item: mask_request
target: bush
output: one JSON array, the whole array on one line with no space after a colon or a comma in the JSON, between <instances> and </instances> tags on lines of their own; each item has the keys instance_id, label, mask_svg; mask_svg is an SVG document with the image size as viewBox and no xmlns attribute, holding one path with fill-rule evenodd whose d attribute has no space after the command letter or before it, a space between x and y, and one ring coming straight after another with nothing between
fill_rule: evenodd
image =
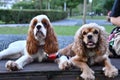
<instances>
[{"instance_id":1,"label":"bush","mask_svg":"<svg viewBox=\"0 0 120 80\"><path fill-rule=\"evenodd\" d=\"M23 9L25 10L0 10L0 20L6 23L12 23L10 22L21 23L29 23L32 18L37 15L44 14L48 16L51 21L54 21L63 19L67 17L67 12L57 11L49 11L45 10L47 11L43 10L27 10Z\"/></svg>"}]
</instances>

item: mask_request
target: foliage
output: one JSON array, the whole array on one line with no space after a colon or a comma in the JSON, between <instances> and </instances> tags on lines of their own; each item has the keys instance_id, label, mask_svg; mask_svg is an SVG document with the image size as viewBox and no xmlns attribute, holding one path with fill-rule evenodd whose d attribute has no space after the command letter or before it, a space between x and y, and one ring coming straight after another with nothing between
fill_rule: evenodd
<instances>
[{"instance_id":1,"label":"foliage","mask_svg":"<svg viewBox=\"0 0 120 80\"><path fill-rule=\"evenodd\" d=\"M83 0L66 0L67 4L67 7L70 8L75 8L78 4L83 3Z\"/></svg>"},{"instance_id":2,"label":"foliage","mask_svg":"<svg viewBox=\"0 0 120 80\"><path fill-rule=\"evenodd\" d=\"M105 2L103 4L103 8L109 11L110 11L113 5L114 1L115 0L105 0Z\"/></svg>"},{"instance_id":3,"label":"foliage","mask_svg":"<svg viewBox=\"0 0 120 80\"><path fill-rule=\"evenodd\" d=\"M50 4L50 8L52 9L59 10L63 10L64 8L64 4L66 1L67 12L68 10L71 16L74 8L75 9L79 4L83 4L83 1L85 0L33 0L27 1L29 0L23 0L22 2L15 4L14 3L13 9L20 9L21 6L23 9L40 9L41 5L42 7L42 9L47 9L48 5L49 2ZM95 13L96 11L96 14L101 14L102 13L107 14L108 11L111 10L114 0L92 0L92 9ZM89 0L87 0L87 4L90 5L89 2ZM90 6L87 7L89 11L90 7Z\"/></svg>"},{"instance_id":4,"label":"foliage","mask_svg":"<svg viewBox=\"0 0 120 80\"><path fill-rule=\"evenodd\" d=\"M55 9L58 8L60 8L60 6L63 10L64 4L64 0L52 0L51 3L51 7Z\"/></svg>"},{"instance_id":5,"label":"foliage","mask_svg":"<svg viewBox=\"0 0 120 80\"><path fill-rule=\"evenodd\" d=\"M50 7L51 9L62 10L63 12L64 8L64 4L66 1L66 6L69 11L70 11L70 15L72 15L72 9L77 7L77 5L80 5L78 4L83 3L83 0L37 0L25 1L26 0L22 1L13 5L13 9L21 9L19 8L26 9L40 9L40 5L42 8L43 9L47 9L48 5L48 3L50 3Z\"/></svg>"},{"instance_id":6,"label":"foliage","mask_svg":"<svg viewBox=\"0 0 120 80\"><path fill-rule=\"evenodd\" d=\"M14 23L12 22L17 23L29 23L32 18L37 15L44 14L45 14L49 17L51 21L54 21L63 19L67 17L67 12L57 11L52 11L38 10L30 10L26 9L28 10L23 9L21 10L0 10L0 16L1 14L0 19L1 21L7 23Z\"/></svg>"},{"instance_id":7,"label":"foliage","mask_svg":"<svg viewBox=\"0 0 120 80\"><path fill-rule=\"evenodd\" d=\"M45 9L45 3L44 5L42 1L42 4L40 1L42 0L33 0L29 1L22 1L17 3L12 6L13 9L20 9L22 6L22 9L41 9L41 6L39 5L42 5L42 9Z\"/></svg>"},{"instance_id":8,"label":"foliage","mask_svg":"<svg viewBox=\"0 0 120 80\"><path fill-rule=\"evenodd\" d=\"M26 2L20 1L22 2L17 3L12 6L13 9L21 9L19 8L26 9L35 9L35 7L33 3L34 2Z\"/></svg>"},{"instance_id":9,"label":"foliage","mask_svg":"<svg viewBox=\"0 0 120 80\"><path fill-rule=\"evenodd\" d=\"M52 6L55 7L57 6L58 8L59 6L63 8L64 6L64 2L66 2L66 6L68 9L72 8L72 9L76 7L78 4L83 3L83 0L52 0L51 3Z\"/></svg>"},{"instance_id":10,"label":"foliage","mask_svg":"<svg viewBox=\"0 0 120 80\"><path fill-rule=\"evenodd\" d=\"M70 9L70 15L72 15L71 12L72 14L72 9L76 8L80 3L83 3L83 0L51 0L50 3L51 3L51 7L52 9L63 10L64 8L64 4L66 1L66 6L69 11ZM44 2L45 2L45 1L44 0Z\"/></svg>"},{"instance_id":11,"label":"foliage","mask_svg":"<svg viewBox=\"0 0 120 80\"><path fill-rule=\"evenodd\" d=\"M102 11L102 13L107 14L108 11L111 10L112 6L113 6L114 0L93 0L92 7L93 5L93 10L98 14L100 14Z\"/></svg>"}]
</instances>

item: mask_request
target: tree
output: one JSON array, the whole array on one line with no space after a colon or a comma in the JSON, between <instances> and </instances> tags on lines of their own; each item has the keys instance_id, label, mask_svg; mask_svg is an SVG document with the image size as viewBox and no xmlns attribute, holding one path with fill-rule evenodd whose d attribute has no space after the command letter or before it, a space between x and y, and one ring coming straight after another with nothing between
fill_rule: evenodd
<instances>
[{"instance_id":1,"label":"tree","mask_svg":"<svg viewBox=\"0 0 120 80\"><path fill-rule=\"evenodd\" d=\"M72 16L72 9L76 7L76 6L82 2L84 1L82 0L66 0L67 5L67 9L68 7L70 11L70 16Z\"/></svg>"},{"instance_id":2,"label":"tree","mask_svg":"<svg viewBox=\"0 0 120 80\"><path fill-rule=\"evenodd\" d=\"M105 2L103 4L103 8L109 11L110 11L113 5L114 1L115 0L105 0Z\"/></svg>"},{"instance_id":3,"label":"tree","mask_svg":"<svg viewBox=\"0 0 120 80\"><path fill-rule=\"evenodd\" d=\"M27 2L27 3L23 1L18 3L17 3L12 6L13 9L18 9L22 8L25 9L35 9L35 7L33 3L31 2Z\"/></svg>"},{"instance_id":4,"label":"tree","mask_svg":"<svg viewBox=\"0 0 120 80\"><path fill-rule=\"evenodd\" d=\"M62 8L63 11L64 1L66 0L51 0L51 5L52 9L57 9Z\"/></svg>"},{"instance_id":5,"label":"tree","mask_svg":"<svg viewBox=\"0 0 120 80\"><path fill-rule=\"evenodd\" d=\"M101 12L105 14L110 10L111 10L114 0L93 0L93 5L92 3L93 9L97 14L101 13Z\"/></svg>"},{"instance_id":6,"label":"tree","mask_svg":"<svg viewBox=\"0 0 120 80\"><path fill-rule=\"evenodd\" d=\"M78 6L76 5L80 5L78 4L83 3L83 0L52 0L51 3L52 4L53 4L54 8L58 7L56 8L60 7L62 8L63 11L64 9L64 2L66 2L66 6L68 10L69 8L70 14L71 17L72 15L72 9L76 7Z\"/></svg>"},{"instance_id":7,"label":"tree","mask_svg":"<svg viewBox=\"0 0 120 80\"><path fill-rule=\"evenodd\" d=\"M46 5L43 4L43 0L36 0L28 1L24 0L19 2L15 4L14 4L12 8L15 9L20 9L21 6L23 9L41 9L46 8L44 6Z\"/></svg>"},{"instance_id":8,"label":"tree","mask_svg":"<svg viewBox=\"0 0 120 80\"><path fill-rule=\"evenodd\" d=\"M40 9L42 9L42 6L43 0L37 0L41 2L39 2L40 4Z\"/></svg>"},{"instance_id":9,"label":"tree","mask_svg":"<svg viewBox=\"0 0 120 80\"><path fill-rule=\"evenodd\" d=\"M86 8L87 0L84 0L84 4L83 15L83 24L86 24Z\"/></svg>"}]
</instances>

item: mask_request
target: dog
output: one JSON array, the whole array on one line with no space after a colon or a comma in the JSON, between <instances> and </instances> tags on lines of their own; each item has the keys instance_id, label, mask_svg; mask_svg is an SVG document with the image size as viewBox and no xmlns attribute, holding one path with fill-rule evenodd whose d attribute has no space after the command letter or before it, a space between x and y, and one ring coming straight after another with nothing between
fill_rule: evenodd
<instances>
[{"instance_id":1,"label":"dog","mask_svg":"<svg viewBox=\"0 0 120 80\"><path fill-rule=\"evenodd\" d=\"M57 60L58 64L58 66L61 70L65 70L65 69L70 67L72 65L77 67L81 69L82 73L80 76L85 80L93 80L95 79L94 72L89 66L90 65L95 65L93 64L103 62L105 66L103 69L105 76L110 77L114 77L118 75L118 69L114 66L112 65L108 56L109 56L110 52L108 48L107 36L108 36L107 32L106 32L104 27L99 25L95 23L88 23L90 24L85 24L77 30L76 34L75 34L73 43L69 44L68 46L64 48L59 50L56 54L57 55L61 55L61 57ZM69 56L70 57L69 59L65 56Z\"/></svg>"},{"instance_id":2,"label":"dog","mask_svg":"<svg viewBox=\"0 0 120 80\"><path fill-rule=\"evenodd\" d=\"M29 63L33 62L35 60L39 61L37 62L41 62L45 59L46 55L48 55L52 53L56 53L57 52L59 48L58 47L58 42L57 38L50 21L48 17L45 15L37 15L39 16L35 16L30 22L28 31L27 40L24 40L16 41L10 44L8 48L0 52L0 59L9 58L17 58L15 57L19 58L15 61L13 61L9 60L5 65L6 69L10 71L15 71L23 69L24 66Z\"/></svg>"}]
</instances>

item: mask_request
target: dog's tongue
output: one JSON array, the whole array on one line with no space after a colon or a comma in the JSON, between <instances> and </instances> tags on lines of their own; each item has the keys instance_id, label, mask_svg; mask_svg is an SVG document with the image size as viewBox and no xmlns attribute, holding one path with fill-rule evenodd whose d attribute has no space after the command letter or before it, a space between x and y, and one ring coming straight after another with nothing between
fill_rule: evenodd
<instances>
[{"instance_id":1,"label":"dog's tongue","mask_svg":"<svg viewBox=\"0 0 120 80\"><path fill-rule=\"evenodd\" d=\"M92 45L91 46L95 44L91 41L90 42L89 40L88 45Z\"/></svg>"}]
</instances>

